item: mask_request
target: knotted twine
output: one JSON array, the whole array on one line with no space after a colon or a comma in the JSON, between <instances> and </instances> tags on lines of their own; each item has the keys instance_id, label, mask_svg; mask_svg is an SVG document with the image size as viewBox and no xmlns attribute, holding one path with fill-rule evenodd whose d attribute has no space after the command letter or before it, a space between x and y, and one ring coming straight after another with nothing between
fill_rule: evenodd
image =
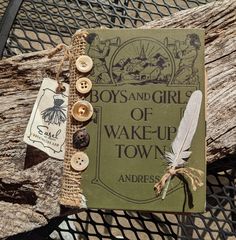
<instances>
[{"instance_id":1,"label":"knotted twine","mask_svg":"<svg viewBox=\"0 0 236 240\"><path fill-rule=\"evenodd\" d=\"M56 76L55 78L58 84L58 85L56 89L56 93L60 93L65 91L65 87L63 85L62 81L60 79L60 75L62 71L63 66L64 66L65 61L69 60L69 64L71 61L71 55L69 47L65 44L62 43L58 45L48 54L48 58L50 58L54 56L54 55L62 50L64 51L64 55L62 59L58 65L57 67Z\"/></svg>"},{"instance_id":2,"label":"knotted twine","mask_svg":"<svg viewBox=\"0 0 236 240\"><path fill-rule=\"evenodd\" d=\"M159 195L163 190L166 185L167 181L172 179L175 176L179 174L180 174L184 177L187 177L189 180L191 184L193 191L196 191L198 187L200 187L204 185L203 181L202 180L202 176L205 174L201 170L189 167L185 167L177 168L173 166L169 166L166 171L166 172L158 182L154 185L154 189L157 195Z\"/></svg>"}]
</instances>

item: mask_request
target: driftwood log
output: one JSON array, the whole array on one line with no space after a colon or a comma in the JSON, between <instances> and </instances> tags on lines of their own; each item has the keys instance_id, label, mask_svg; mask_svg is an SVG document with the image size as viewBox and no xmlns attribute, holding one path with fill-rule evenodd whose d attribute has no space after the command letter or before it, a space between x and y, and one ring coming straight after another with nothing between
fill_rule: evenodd
<instances>
[{"instance_id":1,"label":"driftwood log","mask_svg":"<svg viewBox=\"0 0 236 240\"><path fill-rule=\"evenodd\" d=\"M62 161L49 158L38 150L28 146L23 141L23 135L43 77L55 77L58 64L62 58L62 54L58 53L52 58L47 57L51 50L47 50L38 52L16 56L0 62L0 187L0 238L31 230L47 224L50 219L63 214L58 203L62 170ZM207 159L208 163L221 159L235 156L236 150L236 80L236 30L235 12L236 0L219 1L196 8L177 13L171 17L163 18L162 20L154 21L143 27L148 28L171 27L197 27L206 29L206 53L205 62L208 78L208 85L207 92L208 96L207 103L208 114L207 119ZM63 67L62 77L68 81L68 62Z\"/></svg>"}]
</instances>

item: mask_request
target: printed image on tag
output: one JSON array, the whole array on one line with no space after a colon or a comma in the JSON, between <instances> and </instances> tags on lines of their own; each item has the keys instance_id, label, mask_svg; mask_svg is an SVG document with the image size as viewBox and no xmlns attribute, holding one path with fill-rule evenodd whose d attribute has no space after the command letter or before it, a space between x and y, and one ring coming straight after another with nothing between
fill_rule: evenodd
<instances>
[{"instance_id":1,"label":"printed image on tag","mask_svg":"<svg viewBox=\"0 0 236 240\"><path fill-rule=\"evenodd\" d=\"M49 156L60 159L64 159L65 147L66 127L67 111L68 101L69 85L64 82L63 85L66 89L63 93L56 93L56 89L58 85L57 81L48 78L44 78L42 83L28 123L24 137L24 142L41 150L48 154Z\"/></svg>"}]
</instances>

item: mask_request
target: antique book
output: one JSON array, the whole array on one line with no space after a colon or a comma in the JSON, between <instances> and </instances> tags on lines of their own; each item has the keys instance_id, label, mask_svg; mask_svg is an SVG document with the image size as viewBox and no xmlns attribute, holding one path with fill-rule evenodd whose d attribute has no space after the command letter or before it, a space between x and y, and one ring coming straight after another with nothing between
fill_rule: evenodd
<instances>
[{"instance_id":1,"label":"antique book","mask_svg":"<svg viewBox=\"0 0 236 240\"><path fill-rule=\"evenodd\" d=\"M68 116L66 151L61 199L61 204L76 207L154 211L169 212L203 212L205 208L206 188L205 171L205 80L204 57L204 31L200 29L153 29L149 30L139 29L89 29L85 35L75 34L72 40L71 51L72 55L70 78L69 112L78 110L71 106L79 99L89 103L84 107L93 108L93 117L85 124L74 121L72 116ZM71 164L71 157L77 151L87 153L86 168L77 173ZM85 75L78 70L78 64L77 60L81 55L90 57L93 61L91 71ZM76 89L76 83L82 76L91 80L91 90L88 94L80 95ZM182 160L175 158L182 164L176 164L175 174L168 172L170 168L168 156L175 157L177 145L180 149ZM83 134L84 148L78 150L73 142L74 134L80 128L88 133ZM181 132L189 133L188 126L195 122L196 128L185 148L179 147L179 142L187 140ZM159 194L155 191L154 186L167 172L169 181L164 182ZM202 100L192 99L187 111L186 106L194 91L202 95ZM193 187L195 170L201 172L196 181L198 188ZM198 108L200 112L196 112L191 104ZM189 173L184 169L194 170Z\"/></svg>"}]
</instances>

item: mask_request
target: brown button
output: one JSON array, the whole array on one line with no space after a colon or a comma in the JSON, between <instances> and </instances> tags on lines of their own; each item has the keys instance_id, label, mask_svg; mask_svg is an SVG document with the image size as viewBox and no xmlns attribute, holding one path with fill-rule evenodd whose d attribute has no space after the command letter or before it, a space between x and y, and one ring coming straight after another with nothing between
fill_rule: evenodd
<instances>
[{"instance_id":1,"label":"brown button","mask_svg":"<svg viewBox=\"0 0 236 240\"><path fill-rule=\"evenodd\" d=\"M81 129L80 129L76 131L73 135L73 144L75 148L79 149L87 147L89 143L90 139L89 135L86 130L85 128Z\"/></svg>"},{"instance_id":2,"label":"brown button","mask_svg":"<svg viewBox=\"0 0 236 240\"><path fill-rule=\"evenodd\" d=\"M88 102L84 100L78 100L72 107L71 115L72 113L72 115L77 121L84 122L88 120L92 117L93 113L93 109L92 105Z\"/></svg>"},{"instance_id":3,"label":"brown button","mask_svg":"<svg viewBox=\"0 0 236 240\"><path fill-rule=\"evenodd\" d=\"M85 55L81 55L76 61L76 66L78 70L79 71L83 73L89 72L92 68L93 66L93 62L91 58L89 56Z\"/></svg>"},{"instance_id":4,"label":"brown button","mask_svg":"<svg viewBox=\"0 0 236 240\"><path fill-rule=\"evenodd\" d=\"M82 171L87 168L89 163L89 159L86 153L82 152L76 152L71 158L71 166L74 170L78 171Z\"/></svg>"},{"instance_id":5,"label":"brown button","mask_svg":"<svg viewBox=\"0 0 236 240\"><path fill-rule=\"evenodd\" d=\"M92 88L92 84L91 80L85 77L81 78L79 78L76 82L76 88L78 92L82 94L86 94L86 93L90 92L91 88Z\"/></svg>"}]
</instances>

